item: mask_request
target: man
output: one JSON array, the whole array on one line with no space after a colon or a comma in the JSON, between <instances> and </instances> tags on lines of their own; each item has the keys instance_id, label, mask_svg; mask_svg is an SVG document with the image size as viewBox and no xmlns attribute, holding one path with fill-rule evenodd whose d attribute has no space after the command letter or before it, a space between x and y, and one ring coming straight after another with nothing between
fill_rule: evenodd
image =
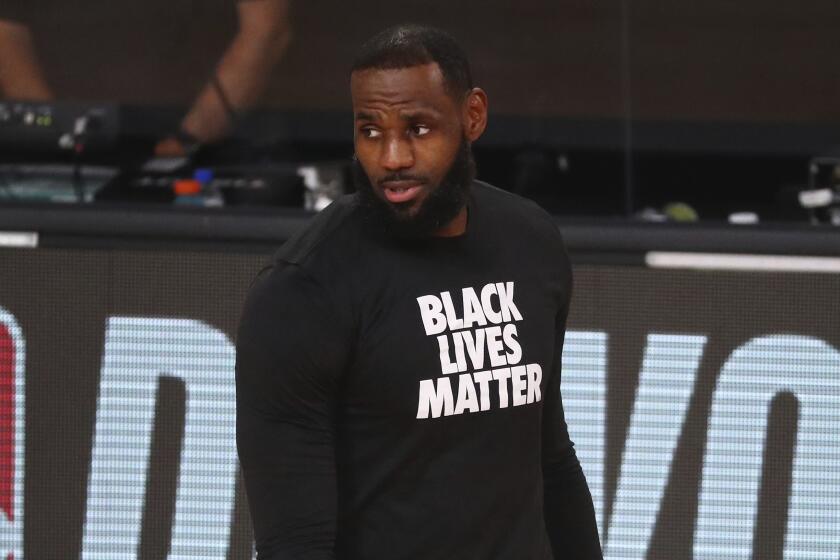
<instances>
[{"instance_id":1,"label":"man","mask_svg":"<svg viewBox=\"0 0 840 560\"><path fill-rule=\"evenodd\" d=\"M237 440L260 559L544 560L601 558L591 498L567 433L559 393L560 359L571 288L570 268L559 233L549 216L530 202L475 181L470 145L482 135L487 121L487 95L472 85L467 59L451 37L435 29L403 25L380 33L363 46L351 73L358 194L334 202L301 233L285 244L253 285L241 320L237 351Z\"/></svg>"},{"instance_id":2,"label":"man","mask_svg":"<svg viewBox=\"0 0 840 560\"><path fill-rule=\"evenodd\" d=\"M160 141L155 148L158 155L183 155L191 145L215 142L225 137L233 127L235 115L255 106L267 86L272 72L291 41L289 0L209 0L200 4L156 0L137 3L99 1L85 7L85 15L71 18L66 2L33 2L29 0L7 0L0 8L0 95L12 99L48 102L56 97L125 102L138 101L129 96L149 94L149 83L166 85L156 91L157 99L182 102L192 95L194 100L175 134ZM233 16L237 21L232 37L226 46L226 20Z\"/></svg>"}]
</instances>

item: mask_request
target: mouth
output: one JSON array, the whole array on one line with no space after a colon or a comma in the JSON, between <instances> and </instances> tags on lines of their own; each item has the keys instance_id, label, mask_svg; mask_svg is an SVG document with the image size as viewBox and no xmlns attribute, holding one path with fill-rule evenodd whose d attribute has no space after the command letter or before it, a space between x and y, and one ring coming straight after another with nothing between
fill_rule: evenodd
<instances>
[{"instance_id":1,"label":"mouth","mask_svg":"<svg viewBox=\"0 0 840 560\"><path fill-rule=\"evenodd\" d=\"M386 181L381 184L386 200L391 203L403 203L411 201L418 196L422 189L422 183L415 181Z\"/></svg>"}]
</instances>

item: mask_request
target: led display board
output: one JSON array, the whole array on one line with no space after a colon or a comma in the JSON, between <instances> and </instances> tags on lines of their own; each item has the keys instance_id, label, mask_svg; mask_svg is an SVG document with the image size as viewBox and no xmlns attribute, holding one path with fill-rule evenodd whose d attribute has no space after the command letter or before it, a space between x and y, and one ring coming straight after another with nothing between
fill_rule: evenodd
<instances>
[{"instance_id":1,"label":"led display board","mask_svg":"<svg viewBox=\"0 0 840 560\"><path fill-rule=\"evenodd\" d=\"M575 266L575 291L563 359L563 392L568 424L592 491L606 558L667 559L837 559L840 548L840 280L839 274L668 270L588 264ZM213 251L98 249L0 249L0 482L0 557L109 559L159 558L252 559L251 531L235 451L234 333L249 282L268 257L262 254Z\"/></svg>"}]
</instances>

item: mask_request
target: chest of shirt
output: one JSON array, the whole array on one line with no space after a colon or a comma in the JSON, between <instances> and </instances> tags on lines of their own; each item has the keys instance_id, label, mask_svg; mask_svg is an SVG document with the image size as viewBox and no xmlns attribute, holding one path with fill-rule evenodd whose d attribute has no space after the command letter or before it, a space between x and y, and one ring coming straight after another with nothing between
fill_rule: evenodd
<instances>
[{"instance_id":1,"label":"chest of shirt","mask_svg":"<svg viewBox=\"0 0 840 560\"><path fill-rule=\"evenodd\" d=\"M344 379L344 402L348 412L386 420L413 422L445 421L447 417L468 414L491 415L501 410L522 407L539 407L553 360L559 286L536 271L510 270L498 266L480 270L410 270L386 276L371 287L359 310L359 333L352 365Z\"/></svg>"}]
</instances>

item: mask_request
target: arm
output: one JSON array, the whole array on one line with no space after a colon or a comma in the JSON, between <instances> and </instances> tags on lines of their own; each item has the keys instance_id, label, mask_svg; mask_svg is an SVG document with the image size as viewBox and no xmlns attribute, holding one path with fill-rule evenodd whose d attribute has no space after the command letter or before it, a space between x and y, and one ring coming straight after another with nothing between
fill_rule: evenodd
<instances>
[{"instance_id":1,"label":"arm","mask_svg":"<svg viewBox=\"0 0 840 560\"><path fill-rule=\"evenodd\" d=\"M555 559L603 560L591 495L568 433L563 411L560 389L561 358L571 293L571 271L565 282L565 292L568 296L556 318L555 330L556 342L552 368L545 395L543 425L543 467L545 520Z\"/></svg>"},{"instance_id":2,"label":"arm","mask_svg":"<svg viewBox=\"0 0 840 560\"><path fill-rule=\"evenodd\" d=\"M213 142L225 136L232 126L230 110L239 111L248 109L256 103L266 88L274 67L281 58L291 40L292 35L289 20L289 0L240 0L237 4L239 26L237 34L221 58L215 72L216 85L210 80L202 89L190 110L181 122L181 130L202 143ZM180 155L177 140L165 139L155 148L158 155Z\"/></svg>"},{"instance_id":3,"label":"arm","mask_svg":"<svg viewBox=\"0 0 840 560\"><path fill-rule=\"evenodd\" d=\"M37 58L31 33L26 25L17 21L0 19L0 94L6 98L36 101L44 101L52 99L53 95L48 86Z\"/></svg>"},{"instance_id":4,"label":"arm","mask_svg":"<svg viewBox=\"0 0 840 560\"><path fill-rule=\"evenodd\" d=\"M237 444L254 530L259 560L333 560L336 525L336 484L333 413L338 376L343 369L349 338L342 333L320 287L293 265L279 265L259 277L250 291L238 332L236 373L237 395Z\"/></svg>"}]
</instances>

